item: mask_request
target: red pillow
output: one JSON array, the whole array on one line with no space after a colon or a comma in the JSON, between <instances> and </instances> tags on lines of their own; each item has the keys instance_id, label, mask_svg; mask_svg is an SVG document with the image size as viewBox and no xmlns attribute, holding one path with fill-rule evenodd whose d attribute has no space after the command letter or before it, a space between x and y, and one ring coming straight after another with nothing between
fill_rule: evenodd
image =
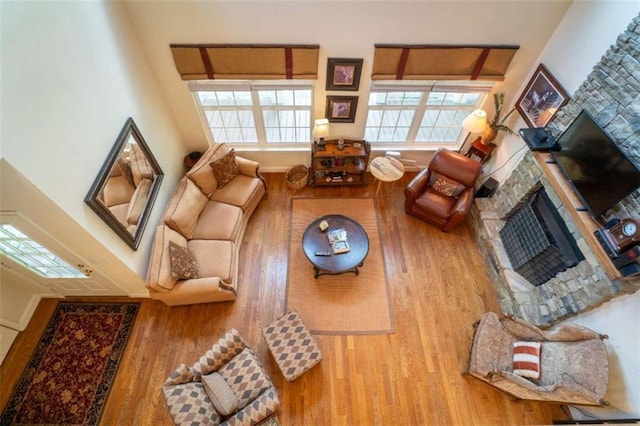
<instances>
[{"instance_id":1,"label":"red pillow","mask_svg":"<svg viewBox=\"0 0 640 426\"><path fill-rule=\"evenodd\" d=\"M513 343L513 373L522 377L533 379L538 379L540 376L540 358L541 342L533 342L519 341Z\"/></svg>"}]
</instances>

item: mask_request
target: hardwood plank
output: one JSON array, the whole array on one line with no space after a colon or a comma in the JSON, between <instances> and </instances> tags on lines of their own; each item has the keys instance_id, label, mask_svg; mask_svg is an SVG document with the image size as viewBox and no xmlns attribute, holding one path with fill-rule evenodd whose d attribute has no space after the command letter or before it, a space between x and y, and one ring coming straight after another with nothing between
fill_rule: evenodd
<instances>
[{"instance_id":1,"label":"hardwood plank","mask_svg":"<svg viewBox=\"0 0 640 426\"><path fill-rule=\"evenodd\" d=\"M236 327L257 353L278 390L283 405L277 415L283 425L503 425L510 424L527 425L550 424L553 419L567 419L559 405L523 401L517 402L461 374L466 369L474 322L487 310L499 312L496 294L470 231L464 225L447 234L403 212L403 188L414 174L408 173L401 181L383 184L375 203L397 330L394 334L373 336L315 336L325 356L322 362L292 383L283 379L262 338L261 329L285 311L290 203L293 197L374 197L377 183L371 177L363 187L306 187L299 190L288 190L283 174L266 174L268 194L257 209L248 227L241 251L239 296L237 301L177 307L170 307L149 299L141 300L141 307L101 420L102 425L130 424L143 425L173 424L160 389L166 378L180 363L192 364L229 328ZM1 382L0 407L5 407L58 300L42 300L25 332L20 333L0 369Z\"/></svg>"}]
</instances>

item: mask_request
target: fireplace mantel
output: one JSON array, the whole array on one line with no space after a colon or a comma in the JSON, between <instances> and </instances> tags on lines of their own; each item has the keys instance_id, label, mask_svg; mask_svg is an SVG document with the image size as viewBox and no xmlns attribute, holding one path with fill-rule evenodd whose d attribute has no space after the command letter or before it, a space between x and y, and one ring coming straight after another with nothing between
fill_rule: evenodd
<instances>
[{"instance_id":1,"label":"fireplace mantel","mask_svg":"<svg viewBox=\"0 0 640 426\"><path fill-rule=\"evenodd\" d=\"M584 207L582 202L576 194L557 164L553 163L553 158L549 153L533 152L532 155L538 165L567 209L579 230L609 278L613 280L622 278L622 276L596 238L594 232L603 227L591 217L588 211L578 210Z\"/></svg>"}]
</instances>

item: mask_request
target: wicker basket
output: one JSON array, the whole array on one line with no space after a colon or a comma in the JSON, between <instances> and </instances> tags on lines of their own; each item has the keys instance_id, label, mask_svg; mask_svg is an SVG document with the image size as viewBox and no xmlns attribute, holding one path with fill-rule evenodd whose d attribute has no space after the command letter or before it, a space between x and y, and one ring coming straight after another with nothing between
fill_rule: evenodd
<instances>
[{"instance_id":1,"label":"wicker basket","mask_svg":"<svg viewBox=\"0 0 640 426\"><path fill-rule=\"evenodd\" d=\"M297 165L292 168L286 173L286 181L288 188L293 189L299 189L307 185L309 176L309 171L307 166L301 165Z\"/></svg>"}]
</instances>

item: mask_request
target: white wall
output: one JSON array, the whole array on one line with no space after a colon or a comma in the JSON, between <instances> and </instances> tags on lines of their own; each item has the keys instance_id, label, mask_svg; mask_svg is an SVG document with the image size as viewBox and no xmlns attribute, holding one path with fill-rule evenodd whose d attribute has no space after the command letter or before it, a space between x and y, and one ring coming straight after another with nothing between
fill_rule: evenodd
<instances>
[{"instance_id":1,"label":"white wall","mask_svg":"<svg viewBox=\"0 0 640 426\"><path fill-rule=\"evenodd\" d=\"M531 75L538 63L544 63L570 95L577 89L606 51L640 11L640 0L625 1L601 0L597 1L574 1L531 71ZM638 328L640 321L640 292L636 294L617 298L594 310L566 321L583 325L600 333L609 335L610 339L606 341L610 356L611 369L609 390L606 399L616 408L612 410L592 409L581 408L604 419L614 415L616 409L635 417L640 417L640 332ZM509 156L516 155L506 167L494 174L494 178L500 180L506 177L510 171L510 166L515 166L520 155L517 151L526 146L519 136L507 137L500 143L497 154L492 161L493 168L500 167ZM520 117L514 129L523 128L527 126ZM527 75L518 94L522 91L531 76Z\"/></svg>"},{"instance_id":2,"label":"white wall","mask_svg":"<svg viewBox=\"0 0 640 426\"><path fill-rule=\"evenodd\" d=\"M640 329L640 291L633 294L622 296L612 300L593 310L579 315L566 321L566 323L573 323L585 326L601 334L605 334L609 336L605 341L609 355L610 381L605 399L611 403L611 408L581 408L581 410L601 419L624 418L640 418ZM583 413L573 410L575 419L589 419Z\"/></svg>"},{"instance_id":3,"label":"white wall","mask_svg":"<svg viewBox=\"0 0 640 426\"><path fill-rule=\"evenodd\" d=\"M176 1L150 2L128 1L126 5L153 69L174 113L182 138L190 149L203 149L206 145L206 138L191 96L176 70L169 47L170 43L295 43L320 45L319 74L315 89L315 118L324 117L326 94L325 89L327 57L365 58L359 92L333 92L329 94L360 95L355 124L332 124L332 136L363 138L374 48L375 43L437 44L517 44L521 46L508 71L506 82L499 84L511 98L531 68L567 9L570 1L521 0L516 2L490 1L311 1L253 1L231 2L226 1L184 2ZM308 154L298 152L290 154L242 153L261 162L261 169L287 167L308 160Z\"/></svg>"},{"instance_id":4,"label":"white wall","mask_svg":"<svg viewBox=\"0 0 640 426\"><path fill-rule=\"evenodd\" d=\"M509 105L513 105L528 83L538 64L542 62L570 95L577 89L610 46L614 44L617 38L640 11L640 0L578 0L573 2L560 24L556 29L542 53L522 79ZM508 176L528 148L519 135L507 135L498 143L498 147L491 161L483 172L482 179L489 177L502 181ZM518 114L514 112L514 120L511 120L511 128L515 131L528 126Z\"/></svg>"},{"instance_id":5,"label":"white wall","mask_svg":"<svg viewBox=\"0 0 640 426\"><path fill-rule=\"evenodd\" d=\"M86 259L94 259L93 269L115 280L127 295L146 294L144 283L152 236L164 205L183 171L182 160L185 150L164 98L156 85L153 74L122 4L115 2L25 2L2 1L0 5L1 18L2 138L2 174L15 178L16 185L4 188L2 208L20 211L39 226ZM139 248L134 253L83 201L128 116L133 117L165 173L165 178ZM26 201L31 200L41 204L31 204Z\"/></svg>"}]
</instances>

